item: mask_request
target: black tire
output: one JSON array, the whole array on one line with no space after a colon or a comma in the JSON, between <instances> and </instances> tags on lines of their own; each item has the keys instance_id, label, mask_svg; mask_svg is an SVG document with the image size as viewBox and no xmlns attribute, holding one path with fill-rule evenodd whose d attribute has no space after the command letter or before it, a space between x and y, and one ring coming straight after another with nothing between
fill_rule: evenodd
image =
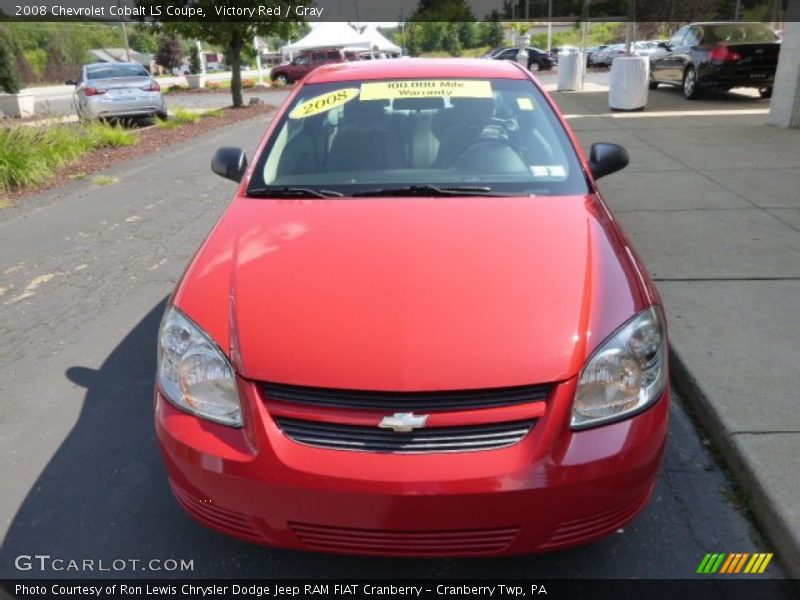
<instances>
[{"instance_id":1,"label":"black tire","mask_svg":"<svg viewBox=\"0 0 800 600\"><path fill-rule=\"evenodd\" d=\"M541 70L541 67L539 63L535 61L531 61L528 65L528 70L534 72Z\"/></svg>"},{"instance_id":2,"label":"black tire","mask_svg":"<svg viewBox=\"0 0 800 600\"><path fill-rule=\"evenodd\" d=\"M766 86L759 89L759 93L761 98L765 99L769 99L772 97L773 89L771 86Z\"/></svg>"},{"instance_id":3,"label":"black tire","mask_svg":"<svg viewBox=\"0 0 800 600\"><path fill-rule=\"evenodd\" d=\"M694 100L699 99L702 95L702 90L697 80L697 76L694 67L690 66L685 69L682 86L682 90L684 97L688 100Z\"/></svg>"},{"instance_id":4,"label":"black tire","mask_svg":"<svg viewBox=\"0 0 800 600\"><path fill-rule=\"evenodd\" d=\"M651 80L650 79L648 86L650 90L654 90L658 88L659 84L659 82Z\"/></svg>"},{"instance_id":5,"label":"black tire","mask_svg":"<svg viewBox=\"0 0 800 600\"><path fill-rule=\"evenodd\" d=\"M290 83L288 78L284 73L280 73L275 76L272 79L273 82L277 82L281 85L287 85Z\"/></svg>"}]
</instances>

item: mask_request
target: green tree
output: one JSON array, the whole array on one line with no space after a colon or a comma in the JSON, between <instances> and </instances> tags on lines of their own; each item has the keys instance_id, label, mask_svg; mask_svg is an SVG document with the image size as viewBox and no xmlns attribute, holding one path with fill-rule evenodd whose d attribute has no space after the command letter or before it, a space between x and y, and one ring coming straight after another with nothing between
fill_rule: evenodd
<instances>
[{"instance_id":1,"label":"green tree","mask_svg":"<svg viewBox=\"0 0 800 600\"><path fill-rule=\"evenodd\" d=\"M465 48L474 48L480 46L476 22L465 21L460 23L458 26L458 33L461 45Z\"/></svg>"},{"instance_id":2,"label":"green tree","mask_svg":"<svg viewBox=\"0 0 800 600\"><path fill-rule=\"evenodd\" d=\"M461 41L459 35L459 29L457 24L450 24L446 27L442 42L444 50L448 52L452 56L457 57L461 55L462 49Z\"/></svg>"},{"instance_id":3,"label":"green tree","mask_svg":"<svg viewBox=\"0 0 800 600\"><path fill-rule=\"evenodd\" d=\"M159 39L150 32L151 26L149 23L136 23L129 30L129 41L130 47L138 52L151 54L155 55L159 48Z\"/></svg>"},{"instance_id":4,"label":"green tree","mask_svg":"<svg viewBox=\"0 0 800 600\"><path fill-rule=\"evenodd\" d=\"M501 23L500 22L500 16L497 11L493 11L488 21L481 24L481 43L492 48L503 46L504 40L504 35Z\"/></svg>"},{"instance_id":5,"label":"green tree","mask_svg":"<svg viewBox=\"0 0 800 600\"><path fill-rule=\"evenodd\" d=\"M18 94L21 88L16 65L16 60L8 34L5 30L0 29L0 90L10 94Z\"/></svg>"},{"instance_id":6,"label":"green tree","mask_svg":"<svg viewBox=\"0 0 800 600\"><path fill-rule=\"evenodd\" d=\"M154 57L155 63L170 71L181 66L183 59L183 54L180 41L174 36L166 35L159 36L159 43L158 50Z\"/></svg>"},{"instance_id":7,"label":"green tree","mask_svg":"<svg viewBox=\"0 0 800 600\"><path fill-rule=\"evenodd\" d=\"M212 22L198 20L177 22L173 21L156 23L156 28L165 34L182 36L188 39L199 39L208 43L218 45L225 49L225 60L231 69L231 86L232 102L234 107L243 107L243 102L241 73L242 55L244 49L252 44L255 35L264 36L277 35L284 38L288 37L300 21L299 17L292 16L293 21L276 17L268 21L241 21L228 19L224 16L217 17L217 8L227 7L229 3L224 0L175 0L171 3L176 7L184 7L190 5L196 8L202 8L205 14L220 20ZM294 11L287 10L297 5L282 0L271 3L274 6L281 6L281 14L294 15ZM259 0L240 0L236 6L257 8L263 3ZM159 0L137 0L139 6L150 6Z\"/></svg>"}]
</instances>

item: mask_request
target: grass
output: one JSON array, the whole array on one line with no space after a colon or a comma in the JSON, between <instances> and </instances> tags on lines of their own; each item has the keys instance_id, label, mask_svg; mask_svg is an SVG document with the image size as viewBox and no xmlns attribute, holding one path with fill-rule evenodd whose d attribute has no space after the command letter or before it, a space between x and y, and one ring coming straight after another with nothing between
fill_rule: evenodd
<instances>
[{"instance_id":1,"label":"grass","mask_svg":"<svg viewBox=\"0 0 800 600\"><path fill-rule=\"evenodd\" d=\"M197 123L201 117L200 113L193 112L186 109L178 108L166 119L157 118L156 122L156 126L161 128L172 129L180 127L187 124Z\"/></svg>"},{"instance_id":2,"label":"grass","mask_svg":"<svg viewBox=\"0 0 800 600\"><path fill-rule=\"evenodd\" d=\"M136 144L138 140L138 136L135 132L118 125L112 126L104 122L92 122L87 125L87 134L92 143L92 148L122 147L129 146Z\"/></svg>"},{"instance_id":3,"label":"grass","mask_svg":"<svg viewBox=\"0 0 800 600\"><path fill-rule=\"evenodd\" d=\"M198 122L203 118L220 118L224 114L221 108L205 110L201 112L191 111L187 109L177 108L170 115L167 119L156 119L156 126L161 128L170 129L178 128L188 124L193 124Z\"/></svg>"},{"instance_id":4,"label":"grass","mask_svg":"<svg viewBox=\"0 0 800 600\"><path fill-rule=\"evenodd\" d=\"M118 183L119 179L115 177L109 176L101 175L93 178L91 181L92 184L98 186L106 186Z\"/></svg>"},{"instance_id":5,"label":"grass","mask_svg":"<svg viewBox=\"0 0 800 600\"><path fill-rule=\"evenodd\" d=\"M0 192L8 192L40 184L50 178L55 170L68 164L94 149L123 146L129 146L137 142L138 137L135 132L103 122L90 122L86 123L49 125L45 128L13 126L0 128Z\"/></svg>"}]
</instances>

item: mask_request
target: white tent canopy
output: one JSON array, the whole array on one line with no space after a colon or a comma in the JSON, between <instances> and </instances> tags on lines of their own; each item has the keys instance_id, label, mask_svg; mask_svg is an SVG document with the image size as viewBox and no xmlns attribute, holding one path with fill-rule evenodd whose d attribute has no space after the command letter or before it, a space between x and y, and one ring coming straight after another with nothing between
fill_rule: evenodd
<instances>
[{"instance_id":1,"label":"white tent canopy","mask_svg":"<svg viewBox=\"0 0 800 600\"><path fill-rule=\"evenodd\" d=\"M315 27L303 38L295 42L282 47L281 52L285 55L313 48L338 47L356 47L366 49L370 49L370 41L355 30L348 24L343 22L324 22Z\"/></svg>"},{"instance_id":2,"label":"white tent canopy","mask_svg":"<svg viewBox=\"0 0 800 600\"><path fill-rule=\"evenodd\" d=\"M401 54L402 49L398 46L389 40L382 34L377 29L374 25L368 25L361 35L368 40L370 49L373 49L377 46L379 52L394 53Z\"/></svg>"}]
</instances>

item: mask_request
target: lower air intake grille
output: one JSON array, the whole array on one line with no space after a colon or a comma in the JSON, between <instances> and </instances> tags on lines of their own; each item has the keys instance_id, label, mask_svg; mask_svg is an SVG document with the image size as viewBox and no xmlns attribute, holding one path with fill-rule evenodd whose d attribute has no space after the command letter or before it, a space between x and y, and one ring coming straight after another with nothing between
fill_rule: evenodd
<instances>
[{"instance_id":1,"label":"lower air intake grille","mask_svg":"<svg viewBox=\"0 0 800 600\"><path fill-rule=\"evenodd\" d=\"M322 388L273 383L263 383L263 388L267 398L287 402L326 407L396 411L405 411L468 410L516 405L545 400L552 386L546 384L484 389L410 392L375 391Z\"/></svg>"},{"instance_id":2,"label":"lower air intake grille","mask_svg":"<svg viewBox=\"0 0 800 600\"><path fill-rule=\"evenodd\" d=\"M498 553L504 550L513 542L519 531L519 527L468 530L420 531L395 531L354 529L303 523L290 522L289 526L302 542L310 548L318 550L368 554L378 554L402 556L445 555L449 556L464 555L482 555Z\"/></svg>"},{"instance_id":3,"label":"lower air intake grille","mask_svg":"<svg viewBox=\"0 0 800 600\"><path fill-rule=\"evenodd\" d=\"M376 427L346 425L277 417L276 422L286 435L295 442L317 447L329 449L393 453L433 453L489 450L503 448L519 442L529 432L535 421L531 420L465 426L433 428L409 432L397 432Z\"/></svg>"}]
</instances>

